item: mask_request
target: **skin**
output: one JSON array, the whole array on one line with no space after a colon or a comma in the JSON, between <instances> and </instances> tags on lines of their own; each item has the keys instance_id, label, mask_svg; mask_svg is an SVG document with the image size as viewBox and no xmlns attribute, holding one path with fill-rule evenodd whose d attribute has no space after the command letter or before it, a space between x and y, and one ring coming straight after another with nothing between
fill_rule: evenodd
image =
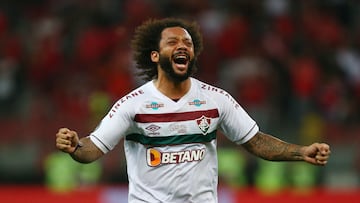
<instances>
[{"instance_id":1,"label":"skin","mask_svg":"<svg viewBox=\"0 0 360 203\"><path fill-rule=\"evenodd\" d=\"M90 163L98 159L105 154L87 137L84 137L80 139L79 138L78 134L74 131L67 128L60 128L56 134L56 147L60 150L66 153L69 153L73 159L81 163ZM79 144L83 145L82 146L77 148L75 147Z\"/></svg>"},{"instance_id":2,"label":"skin","mask_svg":"<svg viewBox=\"0 0 360 203\"><path fill-rule=\"evenodd\" d=\"M273 161L305 161L312 164L317 165L326 165L330 155L330 148L328 144L322 143L314 143L308 146L304 146L288 143L270 135L266 134L262 132L258 132L254 137L247 142L242 145L246 150L253 154L266 160Z\"/></svg>"},{"instance_id":3,"label":"skin","mask_svg":"<svg viewBox=\"0 0 360 203\"><path fill-rule=\"evenodd\" d=\"M159 44L160 50L151 52L151 60L157 64L158 76L154 83L158 90L171 99L179 99L189 91L191 85L190 78L186 77L181 80L176 80L160 66L160 58L164 59L169 58L173 73L179 78L188 74L189 68L190 60L194 59L194 49L191 37L187 31L180 27L171 27L163 30ZM314 143L308 146L299 145L288 143L268 134L259 131L254 137L242 145L247 151L263 159L273 161L304 161L316 165L326 165L331 152L329 145L322 143ZM60 128L56 135L56 147L62 151L70 154L74 160L83 163L89 163L98 159L104 155L102 151L96 147L88 137L84 137L80 139L76 132L67 128ZM177 54L186 55L188 59L185 65L176 64L173 59ZM75 147L80 143L81 147Z\"/></svg>"},{"instance_id":4,"label":"skin","mask_svg":"<svg viewBox=\"0 0 360 203\"><path fill-rule=\"evenodd\" d=\"M151 59L154 63L159 63L160 58L160 55L170 57L177 52L186 52L190 56L190 60L194 58L194 49L190 34L184 29L179 27L175 27L171 28L167 28L163 30L162 35L160 42L160 48L159 52L154 50L151 54ZM159 91L168 97L172 99L179 99L189 91L191 85L190 78L188 78L181 82L177 82L171 79L166 73L160 65L158 64L157 70L158 70L158 77L155 81L155 85ZM172 63L174 72L179 75L183 75L187 74L189 62L187 64L185 68L179 67L173 62Z\"/></svg>"}]
</instances>

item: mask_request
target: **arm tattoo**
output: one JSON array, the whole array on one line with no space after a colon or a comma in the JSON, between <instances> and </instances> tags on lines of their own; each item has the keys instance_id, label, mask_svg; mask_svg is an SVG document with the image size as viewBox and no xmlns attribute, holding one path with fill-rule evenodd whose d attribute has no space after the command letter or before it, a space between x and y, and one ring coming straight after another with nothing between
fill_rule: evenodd
<instances>
[{"instance_id":1,"label":"arm tattoo","mask_svg":"<svg viewBox=\"0 0 360 203\"><path fill-rule=\"evenodd\" d=\"M301 151L301 146L285 142L279 139L267 134L260 132L258 132L253 138L243 145L246 149L246 150L255 155L267 160L276 161L298 161L303 159Z\"/></svg>"}]
</instances>

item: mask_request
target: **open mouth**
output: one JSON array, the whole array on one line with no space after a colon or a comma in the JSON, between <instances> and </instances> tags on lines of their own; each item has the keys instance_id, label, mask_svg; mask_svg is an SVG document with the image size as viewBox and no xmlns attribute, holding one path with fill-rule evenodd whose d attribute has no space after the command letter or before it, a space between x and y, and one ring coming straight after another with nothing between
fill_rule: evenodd
<instances>
[{"instance_id":1,"label":"open mouth","mask_svg":"<svg viewBox=\"0 0 360 203\"><path fill-rule=\"evenodd\" d=\"M177 67L181 68L185 68L189 61L189 57L190 58L188 54L184 53L177 53L179 54L174 54L173 58L173 62L175 63Z\"/></svg>"},{"instance_id":2,"label":"open mouth","mask_svg":"<svg viewBox=\"0 0 360 203\"><path fill-rule=\"evenodd\" d=\"M178 64L186 64L188 60L187 57L188 56L178 56L174 58L174 62Z\"/></svg>"}]
</instances>

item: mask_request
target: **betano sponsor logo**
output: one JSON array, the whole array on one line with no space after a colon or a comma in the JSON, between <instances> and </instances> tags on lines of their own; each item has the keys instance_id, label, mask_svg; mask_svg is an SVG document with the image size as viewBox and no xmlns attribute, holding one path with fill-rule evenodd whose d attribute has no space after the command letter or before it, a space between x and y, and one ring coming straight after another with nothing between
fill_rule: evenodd
<instances>
[{"instance_id":1,"label":"betano sponsor logo","mask_svg":"<svg viewBox=\"0 0 360 203\"><path fill-rule=\"evenodd\" d=\"M147 164L150 166L154 167L165 164L178 164L187 162L202 161L205 156L205 148L198 149L194 150L181 151L177 152L161 152L153 148L148 148L146 153L147 157Z\"/></svg>"}]
</instances>

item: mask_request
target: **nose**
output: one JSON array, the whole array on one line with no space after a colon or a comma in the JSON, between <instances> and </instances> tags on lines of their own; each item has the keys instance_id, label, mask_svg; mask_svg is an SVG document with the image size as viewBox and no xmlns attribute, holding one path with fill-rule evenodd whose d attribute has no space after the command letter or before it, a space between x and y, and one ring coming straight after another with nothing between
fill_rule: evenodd
<instances>
[{"instance_id":1,"label":"nose","mask_svg":"<svg viewBox=\"0 0 360 203\"><path fill-rule=\"evenodd\" d=\"M186 49L186 47L185 43L180 41L178 44L177 49Z\"/></svg>"},{"instance_id":2,"label":"nose","mask_svg":"<svg viewBox=\"0 0 360 203\"><path fill-rule=\"evenodd\" d=\"M180 41L177 46L177 50L187 50L188 48L188 47L184 42Z\"/></svg>"}]
</instances>

